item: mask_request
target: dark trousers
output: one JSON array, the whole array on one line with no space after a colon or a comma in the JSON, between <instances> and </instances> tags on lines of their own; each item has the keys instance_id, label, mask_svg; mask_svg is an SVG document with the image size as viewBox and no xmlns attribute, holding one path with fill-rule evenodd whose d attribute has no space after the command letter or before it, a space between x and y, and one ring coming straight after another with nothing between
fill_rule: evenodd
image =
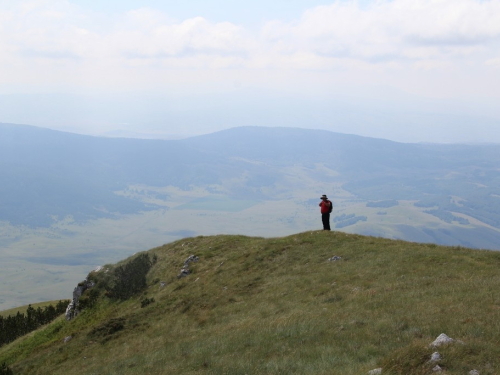
<instances>
[{"instance_id":1,"label":"dark trousers","mask_svg":"<svg viewBox=\"0 0 500 375\"><path fill-rule=\"evenodd\" d=\"M326 230L331 230L330 227L330 213L323 213L322 215L323 229Z\"/></svg>"}]
</instances>

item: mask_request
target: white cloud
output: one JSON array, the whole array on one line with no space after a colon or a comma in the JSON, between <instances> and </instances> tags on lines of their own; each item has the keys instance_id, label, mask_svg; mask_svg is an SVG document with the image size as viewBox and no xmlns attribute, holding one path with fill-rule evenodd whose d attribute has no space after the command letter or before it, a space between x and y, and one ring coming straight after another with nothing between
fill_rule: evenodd
<instances>
[{"instance_id":1,"label":"white cloud","mask_svg":"<svg viewBox=\"0 0 500 375\"><path fill-rule=\"evenodd\" d=\"M15 85L19 82L36 85L111 86L119 84L131 85L164 83L183 78L176 71L189 69L191 75L199 81L213 75L215 70L225 72L230 79L234 79L232 70L237 69L251 81L260 73L263 83L278 70L293 72L313 70L341 74L349 73L351 78L365 77L363 72L374 72L368 79L375 82L396 72L401 76L413 74L417 71L447 70L451 67L476 66L496 66L500 44L500 0L378 0L362 7L355 1L336 1L331 4L308 9L296 22L287 23L276 20L263 25L260 30L250 30L230 22L213 23L202 17L176 21L158 10L145 8L110 16L86 12L64 0L23 1L5 10L0 7L0 84ZM292 72L289 81L295 79Z\"/></svg>"},{"instance_id":2,"label":"white cloud","mask_svg":"<svg viewBox=\"0 0 500 375\"><path fill-rule=\"evenodd\" d=\"M394 60L403 60L418 61L428 59L447 59L459 56L471 56L479 51L488 51L492 44L498 45L500 38L500 1L448 0L396 0L392 1L378 1L367 7L361 7L355 2L336 2L331 5L317 7L306 12L298 23L288 25L277 22L268 24L264 30L264 36L272 43L281 43L282 51L309 51L323 57L352 58L377 63Z\"/></svg>"},{"instance_id":3,"label":"white cloud","mask_svg":"<svg viewBox=\"0 0 500 375\"><path fill-rule=\"evenodd\" d=\"M245 47L248 43L243 35L244 30L228 22L212 24L200 16L175 24L161 24L152 28L136 30L121 29L106 37L106 43L119 55L132 58L149 58L153 59L164 58L181 58L194 55L210 55L222 57L229 55L238 55L245 52Z\"/></svg>"},{"instance_id":4,"label":"white cloud","mask_svg":"<svg viewBox=\"0 0 500 375\"><path fill-rule=\"evenodd\" d=\"M497 67L500 67L500 57L496 58L489 59L486 61L486 65Z\"/></svg>"}]
</instances>

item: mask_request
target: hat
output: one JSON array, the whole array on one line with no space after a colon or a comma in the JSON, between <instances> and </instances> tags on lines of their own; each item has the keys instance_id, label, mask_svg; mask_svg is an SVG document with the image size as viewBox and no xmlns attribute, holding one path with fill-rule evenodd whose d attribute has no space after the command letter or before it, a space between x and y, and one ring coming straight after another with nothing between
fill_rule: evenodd
<instances>
[{"instance_id":1,"label":"hat","mask_svg":"<svg viewBox=\"0 0 500 375\"><path fill-rule=\"evenodd\" d=\"M324 193L320 199L328 199L326 195Z\"/></svg>"}]
</instances>

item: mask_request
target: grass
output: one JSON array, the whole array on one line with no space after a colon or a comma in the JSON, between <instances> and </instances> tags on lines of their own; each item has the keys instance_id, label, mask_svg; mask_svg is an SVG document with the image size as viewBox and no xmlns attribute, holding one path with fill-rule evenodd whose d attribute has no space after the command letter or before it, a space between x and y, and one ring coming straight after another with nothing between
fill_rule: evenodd
<instances>
[{"instance_id":1,"label":"grass","mask_svg":"<svg viewBox=\"0 0 500 375\"><path fill-rule=\"evenodd\" d=\"M63 374L77 367L80 374L353 374L362 374L381 366L384 374L431 374L430 356L435 350L428 345L442 332L461 342L437 349L443 358L439 364L450 374L463 374L475 368L483 375L500 373L500 253L398 241L334 232L315 231L279 238L266 239L241 236L217 236L188 238L149 251L159 257L148 275L148 288L142 293L124 302L115 302L103 297L96 306L69 322L61 319L0 349L0 363L6 361L15 374ZM182 279L176 278L185 259L192 254L199 256L200 261L191 265L192 274ZM142 309L140 301L144 298L154 298L155 302ZM327 260L335 255L343 258L333 263ZM62 342L66 336L72 336L71 342Z\"/></svg>"}]
</instances>

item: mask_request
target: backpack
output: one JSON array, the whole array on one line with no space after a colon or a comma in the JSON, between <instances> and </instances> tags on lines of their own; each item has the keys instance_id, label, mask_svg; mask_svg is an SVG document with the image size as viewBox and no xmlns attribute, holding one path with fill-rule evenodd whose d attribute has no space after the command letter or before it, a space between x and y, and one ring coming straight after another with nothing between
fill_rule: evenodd
<instances>
[{"instance_id":1,"label":"backpack","mask_svg":"<svg viewBox=\"0 0 500 375\"><path fill-rule=\"evenodd\" d=\"M326 201L330 203L329 212L330 214L332 212L333 208L333 203L330 201L328 200Z\"/></svg>"}]
</instances>

